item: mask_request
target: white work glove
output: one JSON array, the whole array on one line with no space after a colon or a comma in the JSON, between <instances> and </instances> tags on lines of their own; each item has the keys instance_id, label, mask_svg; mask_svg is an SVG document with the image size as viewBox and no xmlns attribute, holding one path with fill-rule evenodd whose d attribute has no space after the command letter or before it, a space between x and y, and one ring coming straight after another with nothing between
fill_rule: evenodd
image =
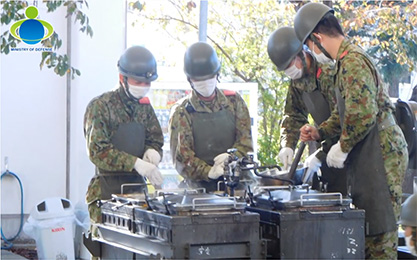
<instances>
[{"instance_id":1,"label":"white work glove","mask_svg":"<svg viewBox=\"0 0 417 260\"><path fill-rule=\"evenodd\" d=\"M145 161L139 158L138 158L135 163L134 168L138 173L149 180L151 184L155 186L159 186L163 183L163 179L162 175L157 167L153 164Z\"/></svg>"},{"instance_id":2,"label":"white work glove","mask_svg":"<svg viewBox=\"0 0 417 260\"><path fill-rule=\"evenodd\" d=\"M208 177L211 179L216 180L221 176L224 174L224 165L222 164L216 164L212 166L208 174Z\"/></svg>"},{"instance_id":3,"label":"white work glove","mask_svg":"<svg viewBox=\"0 0 417 260\"><path fill-rule=\"evenodd\" d=\"M214 160L214 164L211 168L208 174L208 177L211 179L217 179L224 174L224 168L225 164L224 164L226 160L228 160L230 155L227 153L223 153L218 155L212 160Z\"/></svg>"},{"instance_id":4,"label":"white work glove","mask_svg":"<svg viewBox=\"0 0 417 260\"><path fill-rule=\"evenodd\" d=\"M143 160L147 162L151 163L157 166L161 160L161 156L160 155L155 149L150 148L146 150L143 156Z\"/></svg>"},{"instance_id":5,"label":"white work glove","mask_svg":"<svg viewBox=\"0 0 417 260\"><path fill-rule=\"evenodd\" d=\"M283 170L287 170L291 165L294 154L294 150L288 147L285 147L281 149L278 155L278 159L282 162L284 166L283 165Z\"/></svg>"},{"instance_id":6,"label":"white work glove","mask_svg":"<svg viewBox=\"0 0 417 260\"><path fill-rule=\"evenodd\" d=\"M327 159L326 160L327 164L329 167L338 168L342 168L344 167L344 163L348 155L348 153L346 153L342 152L340 144L340 142L339 140L336 144L331 147L327 155Z\"/></svg>"},{"instance_id":7,"label":"white work glove","mask_svg":"<svg viewBox=\"0 0 417 260\"><path fill-rule=\"evenodd\" d=\"M227 161L228 161L230 155L227 153L223 153L218 155L214 158L214 165L220 165L224 166L224 162Z\"/></svg>"},{"instance_id":8,"label":"white work glove","mask_svg":"<svg viewBox=\"0 0 417 260\"><path fill-rule=\"evenodd\" d=\"M307 167L306 173L305 174L303 178L303 183L311 182L310 181L312 177L313 177L314 173L318 171L322 164L320 160L316 157L317 153L321 151L322 150L317 150L317 151L310 155L304 162L304 166Z\"/></svg>"}]
</instances>

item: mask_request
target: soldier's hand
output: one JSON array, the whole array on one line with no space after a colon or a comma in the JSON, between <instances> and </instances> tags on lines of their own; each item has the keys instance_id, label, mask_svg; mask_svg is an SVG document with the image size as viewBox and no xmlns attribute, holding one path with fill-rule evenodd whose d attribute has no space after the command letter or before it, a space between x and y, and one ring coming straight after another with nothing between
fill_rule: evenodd
<instances>
[{"instance_id":1,"label":"soldier's hand","mask_svg":"<svg viewBox=\"0 0 417 260\"><path fill-rule=\"evenodd\" d=\"M138 158L135 163L134 168L139 174L146 178L150 181L152 185L156 186L160 186L163 182L163 178L162 175L157 167L153 164L145 161L139 158Z\"/></svg>"},{"instance_id":2,"label":"soldier's hand","mask_svg":"<svg viewBox=\"0 0 417 260\"><path fill-rule=\"evenodd\" d=\"M143 156L143 160L147 162L151 163L157 166L161 160L161 156L160 155L155 149L150 148L146 150Z\"/></svg>"},{"instance_id":3,"label":"soldier's hand","mask_svg":"<svg viewBox=\"0 0 417 260\"><path fill-rule=\"evenodd\" d=\"M216 165L220 165L224 166L224 163L229 160L230 154L226 153L224 153L217 155L214 159L214 164Z\"/></svg>"},{"instance_id":4,"label":"soldier's hand","mask_svg":"<svg viewBox=\"0 0 417 260\"><path fill-rule=\"evenodd\" d=\"M300 128L300 140L305 142L308 141L315 141L319 139L320 137L319 133L317 128L311 125L307 124Z\"/></svg>"},{"instance_id":5,"label":"soldier's hand","mask_svg":"<svg viewBox=\"0 0 417 260\"><path fill-rule=\"evenodd\" d=\"M316 154L322 150L318 150L312 154L305 160L304 165L306 167L307 167L306 173L303 179L303 183L309 183L314 173L318 171L322 164L320 160L316 157Z\"/></svg>"},{"instance_id":6,"label":"soldier's hand","mask_svg":"<svg viewBox=\"0 0 417 260\"><path fill-rule=\"evenodd\" d=\"M326 160L327 164L329 167L338 168L342 168L344 167L344 163L348 155L348 153L346 153L342 152L340 144L340 142L339 140L336 144L331 147L327 155L327 159Z\"/></svg>"},{"instance_id":7,"label":"soldier's hand","mask_svg":"<svg viewBox=\"0 0 417 260\"><path fill-rule=\"evenodd\" d=\"M224 174L224 165L216 164L212 166L208 174L208 178L215 180L217 179Z\"/></svg>"},{"instance_id":8,"label":"soldier's hand","mask_svg":"<svg viewBox=\"0 0 417 260\"><path fill-rule=\"evenodd\" d=\"M288 147L283 147L279 152L278 156L279 161L283 163L283 170L287 170L291 165L294 154L294 150Z\"/></svg>"}]
</instances>

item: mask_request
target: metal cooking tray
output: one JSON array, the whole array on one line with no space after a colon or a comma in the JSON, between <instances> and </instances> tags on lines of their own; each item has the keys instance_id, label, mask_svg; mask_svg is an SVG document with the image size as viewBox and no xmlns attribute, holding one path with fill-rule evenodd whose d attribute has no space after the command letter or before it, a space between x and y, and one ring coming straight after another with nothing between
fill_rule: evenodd
<instances>
[{"instance_id":1,"label":"metal cooking tray","mask_svg":"<svg viewBox=\"0 0 417 260\"><path fill-rule=\"evenodd\" d=\"M213 194L186 194L182 195L174 194L167 194L165 195L156 197L156 198L149 200L149 204L152 209L161 212L169 214L180 214L186 212L219 211L240 210L244 210L246 203L244 202L237 201L235 197L225 197Z\"/></svg>"},{"instance_id":2,"label":"metal cooking tray","mask_svg":"<svg viewBox=\"0 0 417 260\"><path fill-rule=\"evenodd\" d=\"M176 195L183 194L195 194L205 192L205 191L204 187L200 189L164 189L166 190L159 189L155 190L154 194L146 195L148 194L142 193L128 193L116 194L112 194L112 200L123 204L138 205L143 206L141 205L147 204L147 200L149 200L153 198L155 198L164 194Z\"/></svg>"},{"instance_id":3,"label":"metal cooking tray","mask_svg":"<svg viewBox=\"0 0 417 260\"><path fill-rule=\"evenodd\" d=\"M112 194L112 200L119 203L127 205L133 205L142 206L148 203L146 203L145 195L142 193L131 193L129 194Z\"/></svg>"},{"instance_id":4,"label":"metal cooking tray","mask_svg":"<svg viewBox=\"0 0 417 260\"><path fill-rule=\"evenodd\" d=\"M268 189L257 196L254 199L259 207L277 209L297 208L304 207L337 206L348 206L353 201L348 198L343 198L341 193L323 193L315 190L305 189L290 188L286 188L282 186L278 186L278 188L274 190Z\"/></svg>"}]
</instances>

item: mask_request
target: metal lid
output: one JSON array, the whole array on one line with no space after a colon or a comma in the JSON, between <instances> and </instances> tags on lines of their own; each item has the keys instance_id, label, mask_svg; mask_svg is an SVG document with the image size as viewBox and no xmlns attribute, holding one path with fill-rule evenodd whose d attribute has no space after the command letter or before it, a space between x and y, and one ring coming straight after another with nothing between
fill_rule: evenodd
<instances>
[{"instance_id":1,"label":"metal lid","mask_svg":"<svg viewBox=\"0 0 417 260\"><path fill-rule=\"evenodd\" d=\"M165 194L161 196L156 197L148 201L152 209L158 211L165 213L172 214L178 214L186 212L197 212L206 211L204 212L214 211L244 210L246 203L238 201L235 197L227 197L221 196L214 194L192 194L186 193L181 195L179 194Z\"/></svg>"},{"instance_id":2,"label":"metal lid","mask_svg":"<svg viewBox=\"0 0 417 260\"><path fill-rule=\"evenodd\" d=\"M348 206L353 201L348 198L343 198L341 193L323 193L316 190L312 190L308 187L302 186L278 186L276 187L263 187L265 190L258 195L254 197L257 205L262 208L279 209L294 208L307 207L336 206Z\"/></svg>"}]
</instances>

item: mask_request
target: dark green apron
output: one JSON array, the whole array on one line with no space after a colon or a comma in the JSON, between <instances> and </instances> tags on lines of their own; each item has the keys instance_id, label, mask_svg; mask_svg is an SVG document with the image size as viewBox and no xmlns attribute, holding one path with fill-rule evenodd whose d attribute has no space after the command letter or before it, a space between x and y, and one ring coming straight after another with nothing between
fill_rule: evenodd
<instances>
[{"instance_id":1,"label":"dark green apron","mask_svg":"<svg viewBox=\"0 0 417 260\"><path fill-rule=\"evenodd\" d=\"M132 121L131 123L121 124L111 140L111 142L116 149L141 158L143 157L145 144L145 129L143 125ZM134 170L132 172L116 171L106 171L98 168L98 174L94 177L100 179L101 199L110 199L112 194L122 194L121 188L122 184L137 183L145 184L144 178ZM144 184L143 186L129 187L124 188L123 193L131 193L133 192L138 193L143 191L143 189L147 187Z\"/></svg>"},{"instance_id":2,"label":"dark green apron","mask_svg":"<svg viewBox=\"0 0 417 260\"><path fill-rule=\"evenodd\" d=\"M321 92L317 89L311 92L307 92L303 91L302 96L303 101L308 111L312 116L316 124L319 125L330 117L331 113L329 105L327 101Z\"/></svg>"},{"instance_id":3,"label":"dark green apron","mask_svg":"<svg viewBox=\"0 0 417 260\"><path fill-rule=\"evenodd\" d=\"M327 165L324 161L320 168L321 172L321 176L319 179L315 173L312 186L314 190L315 189L319 190L320 182L326 184L326 190L329 192L340 192L345 196L347 192L346 187L346 169L339 169L327 166ZM302 98L304 103L308 111L312 116L316 125L319 125L330 117L331 111L329 104L321 92L317 89L311 92L302 92Z\"/></svg>"},{"instance_id":4,"label":"dark green apron","mask_svg":"<svg viewBox=\"0 0 417 260\"><path fill-rule=\"evenodd\" d=\"M223 109L219 111L211 113L195 112L190 113L192 122L192 126L194 143L194 151L196 156L212 166L214 163L213 159L218 155L225 152L229 149L232 148L235 142L236 120L233 114L228 109ZM188 185L191 187L202 187L206 189L206 192L216 191L218 181L223 179L221 176L218 180L206 181L196 181L186 180Z\"/></svg>"},{"instance_id":5,"label":"dark green apron","mask_svg":"<svg viewBox=\"0 0 417 260\"><path fill-rule=\"evenodd\" d=\"M383 160L379 137L378 124L376 124L364 139L356 145L350 152L345 163L345 167L347 171L347 188L350 192L353 203L356 207L365 210L366 236L374 236L393 231L397 229L396 221L391 200L390 192L386 177L386 173ZM341 123L343 123L345 108L345 103L339 89L335 89Z\"/></svg>"}]
</instances>

